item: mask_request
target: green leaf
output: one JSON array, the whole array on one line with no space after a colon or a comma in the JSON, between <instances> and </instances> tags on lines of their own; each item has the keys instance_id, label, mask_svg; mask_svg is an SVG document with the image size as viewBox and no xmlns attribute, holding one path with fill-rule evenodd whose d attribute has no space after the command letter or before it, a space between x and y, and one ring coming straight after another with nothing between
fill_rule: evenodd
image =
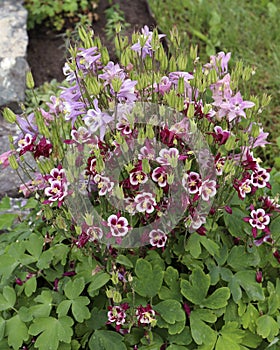
<instances>
[{"instance_id":1,"label":"green leaf","mask_svg":"<svg viewBox=\"0 0 280 350\"><path fill-rule=\"evenodd\" d=\"M26 296L29 297L36 291L37 287L37 280L35 276L33 276L24 283L24 291Z\"/></svg>"},{"instance_id":2,"label":"green leaf","mask_svg":"<svg viewBox=\"0 0 280 350\"><path fill-rule=\"evenodd\" d=\"M199 234L201 244L203 245L206 250L207 250L210 255L215 256L219 256L219 249L220 249L219 245L212 240L208 238L205 236L200 236Z\"/></svg>"},{"instance_id":3,"label":"green leaf","mask_svg":"<svg viewBox=\"0 0 280 350\"><path fill-rule=\"evenodd\" d=\"M90 302L89 298L88 298L85 296L80 296L73 300L72 301L72 312L74 317L76 321L82 323L85 319L89 319L91 316L90 312L87 306Z\"/></svg>"},{"instance_id":4,"label":"green leaf","mask_svg":"<svg viewBox=\"0 0 280 350\"><path fill-rule=\"evenodd\" d=\"M133 264L129 258L126 256L121 254L119 255L118 256L116 260L116 262L122 265L126 266L130 268L133 268Z\"/></svg>"},{"instance_id":5,"label":"green leaf","mask_svg":"<svg viewBox=\"0 0 280 350\"><path fill-rule=\"evenodd\" d=\"M192 341L191 333L190 332L190 328L186 326L185 326L183 331L179 334L172 335L168 334L168 339L171 344L183 345L185 346L191 343Z\"/></svg>"},{"instance_id":6,"label":"green leaf","mask_svg":"<svg viewBox=\"0 0 280 350\"><path fill-rule=\"evenodd\" d=\"M7 229L12 227L14 221L18 216L17 214L5 213L0 214L0 230L2 230Z\"/></svg>"},{"instance_id":7,"label":"green leaf","mask_svg":"<svg viewBox=\"0 0 280 350\"><path fill-rule=\"evenodd\" d=\"M235 237L246 237L245 233L248 228L246 222L244 222L243 218L247 216L246 212L242 211L241 209L234 207L232 207L232 214L230 214L226 212L225 211L223 216L226 226L231 234ZM236 225L237 221L240 224Z\"/></svg>"},{"instance_id":8,"label":"green leaf","mask_svg":"<svg viewBox=\"0 0 280 350\"><path fill-rule=\"evenodd\" d=\"M0 296L0 311L8 310L9 309L13 307L16 301L16 295L15 291L12 287L8 286L4 286L2 295L1 293Z\"/></svg>"},{"instance_id":9,"label":"green leaf","mask_svg":"<svg viewBox=\"0 0 280 350\"><path fill-rule=\"evenodd\" d=\"M23 343L23 341L27 341L29 338L28 329L25 324L20 318L18 314L6 321L6 333L8 336L8 342L9 346L11 346L16 350L20 349Z\"/></svg>"},{"instance_id":10,"label":"green leaf","mask_svg":"<svg viewBox=\"0 0 280 350\"><path fill-rule=\"evenodd\" d=\"M7 196L5 196L5 198L4 196L0 202L0 211L7 210L11 208L10 202L10 198Z\"/></svg>"},{"instance_id":11,"label":"green leaf","mask_svg":"<svg viewBox=\"0 0 280 350\"><path fill-rule=\"evenodd\" d=\"M226 306L228 302L227 302L230 297L230 289L226 287L222 287L216 290L208 297L201 303L201 306L204 306L210 309L218 309L222 308Z\"/></svg>"},{"instance_id":12,"label":"green leaf","mask_svg":"<svg viewBox=\"0 0 280 350\"><path fill-rule=\"evenodd\" d=\"M30 308L31 314L32 312L33 317L45 317L49 316L50 313L52 308L52 295L50 291L49 290L45 290L33 300L38 303L40 303L36 305L32 305Z\"/></svg>"},{"instance_id":13,"label":"green leaf","mask_svg":"<svg viewBox=\"0 0 280 350\"><path fill-rule=\"evenodd\" d=\"M227 262L235 271L243 270L248 267L253 266L258 266L258 265L260 261L260 257L259 255L256 246L253 252L248 252L244 246L234 246L231 250L228 257Z\"/></svg>"},{"instance_id":14,"label":"green leaf","mask_svg":"<svg viewBox=\"0 0 280 350\"><path fill-rule=\"evenodd\" d=\"M279 333L279 329L280 329L279 325L271 316L267 315L262 315L264 316L259 317L256 323L257 325L257 333L263 338L267 338L269 342L272 342L275 336L276 337Z\"/></svg>"},{"instance_id":15,"label":"green leaf","mask_svg":"<svg viewBox=\"0 0 280 350\"><path fill-rule=\"evenodd\" d=\"M44 242L44 238L43 237L38 235L39 234L32 233L29 237L29 241L26 247L27 251L38 260L38 259L42 252Z\"/></svg>"},{"instance_id":16,"label":"green leaf","mask_svg":"<svg viewBox=\"0 0 280 350\"><path fill-rule=\"evenodd\" d=\"M164 282L166 283L168 287L167 287L163 285L160 290L158 294L159 298L163 300L172 299L179 300L177 301L182 301L182 297L180 289L179 275L178 270L170 266L169 265L164 273Z\"/></svg>"},{"instance_id":17,"label":"green leaf","mask_svg":"<svg viewBox=\"0 0 280 350\"><path fill-rule=\"evenodd\" d=\"M241 287L246 293L250 300L255 301L264 300L265 298L262 288L260 284L256 282L255 275L255 271L249 270L245 270L243 271L239 271L234 275L232 279L229 283L229 287L233 296L234 301L236 302L241 299L242 295Z\"/></svg>"},{"instance_id":18,"label":"green leaf","mask_svg":"<svg viewBox=\"0 0 280 350\"><path fill-rule=\"evenodd\" d=\"M64 291L67 298L72 300L73 299L77 298L82 292L83 291L85 286L85 282L83 277L79 277L72 281L70 280L67 282L64 288Z\"/></svg>"},{"instance_id":19,"label":"green leaf","mask_svg":"<svg viewBox=\"0 0 280 350\"><path fill-rule=\"evenodd\" d=\"M91 282L88 288L88 292L91 296L93 292L98 290L106 284L110 279L111 278L109 274L107 273L102 272L98 272L92 277Z\"/></svg>"},{"instance_id":20,"label":"green leaf","mask_svg":"<svg viewBox=\"0 0 280 350\"><path fill-rule=\"evenodd\" d=\"M128 350L123 342L123 337L118 333L112 331L100 330L96 330L91 337L89 341L89 349L92 350Z\"/></svg>"},{"instance_id":21,"label":"green leaf","mask_svg":"<svg viewBox=\"0 0 280 350\"><path fill-rule=\"evenodd\" d=\"M189 251L192 256L197 259L200 255L201 253L200 236L201 235L195 234L191 234L187 242L186 249L186 251Z\"/></svg>"},{"instance_id":22,"label":"green leaf","mask_svg":"<svg viewBox=\"0 0 280 350\"><path fill-rule=\"evenodd\" d=\"M9 278L12 273L14 270L19 264L19 263L16 258L7 254L4 254L0 256L0 276L2 276L2 283L8 278Z\"/></svg>"},{"instance_id":23,"label":"green leaf","mask_svg":"<svg viewBox=\"0 0 280 350\"><path fill-rule=\"evenodd\" d=\"M174 300L166 300L161 302L154 306L154 308L167 323L171 324L175 324L175 322L184 321L185 323L186 315L181 305L178 301Z\"/></svg>"},{"instance_id":24,"label":"green leaf","mask_svg":"<svg viewBox=\"0 0 280 350\"><path fill-rule=\"evenodd\" d=\"M36 318L29 328L29 334L37 337L35 344L34 343L35 348L39 348L41 350L55 350L59 349L59 342L70 343L73 332L72 326L74 322L70 317L65 316L58 319L51 317L46 317Z\"/></svg>"},{"instance_id":25,"label":"green leaf","mask_svg":"<svg viewBox=\"0 0 280 350\"><path fill-rule=\"evenodd\" d=\"M191 312L190 317L190 323L191 333L193 338L196 343L196 344L200 345L204 344L209 346L209 349L213 349L217 336L217 332L215 331L205 323L201 317L201 313L200 313L195 310Z\"/></svg>"},{"instance_id":26,"label":"green leaf","mask_svg":"<svg viewBox=\"0 0 280 350\"><path fill-rule=\"evenodd\" d=\"M216 350L223 350L227 349L234 350L240 350L240 345L245 334L245 331L238 329L238 323L236 322L227 322L223 327L219 333L219 336L216 345Z\"/></svg>"},{"instance_id":27,"label":"green leaf","mask_svg":"<svg viewBox=\"0 0 280 350\"><path fill-rule=\"evenodd\" d=\"M163 282L163 277L164 273L159 265L155 265L153 268L151 263L143 259L138 259L136 263L135 269L136 277L134 277L133 282L135 291L141 296L148 297L153 297L158 294Z\"/></svg>"},{"instance_id":28,"label":"green leaf","mask_svg":"<svg viewBox=\"0 0 280 350\"><path fill-rule=\"evenodd\" d=\"M192 273L190 277L190 282L186 280L182 280L181 283L181 292L184 297L188 300L195 304L200 305L206 297L210 284L210 279L209 275L207 275L199 268L195 268Z\"/></svg>"},{"instance_id":29,"label":"green leaf","mask_svg":"<svg viewBox=\"0 0 280 350\"><path fill-rule=\"evenodd\" d=\"M57 312L59 318L63 316L66 316L72 304L71 300L65 300L61 301L57 308L56 312Z\"/></svg>"},{"instance_id":30,"label":"green leaf","mask_svg":"<svg viewBox=\"0 0 280 350\"><path fill-rule=\"evenodd\" d=\"M5 330L6 321L1 317L0 318L0 340L2 340L4 336Z\"/></svg>"},{"instance_id":31,"label":"green leaf","mask_svg":"<svg viewBox=\"0 0 280 350\"><path fill-rule=\"evenodd\" d=\"M246 329L248 328L251 332L255 333L256 331L256 322L259 317L259 312L256 308L255 306L250 303L247 307L246 312L241 316L242 322L243 327Z\"/></svg>"}]
</instances>

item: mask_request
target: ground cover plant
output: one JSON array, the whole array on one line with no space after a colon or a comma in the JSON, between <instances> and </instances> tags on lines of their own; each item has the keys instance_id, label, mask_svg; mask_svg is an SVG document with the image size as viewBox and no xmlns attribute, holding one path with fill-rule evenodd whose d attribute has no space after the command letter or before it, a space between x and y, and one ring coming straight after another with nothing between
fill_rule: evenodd
<instances>
[{"instance_id":1,"label":"ground cover plant","mask_svg":"<svg viewBox=\"0 0 280 350\"><path fill-rule=\"evenodd\" d=\"M187 46L191 44L199 46L199 56L204 61L206 57L220 51L232 52L232 63L242 58L243 62L253 68L256 76L251 85L256 94L260 91L268 93L272 98L267 114L262 117L262 121L271 133L270 140L272 144L264 150L263 157L267 163L280 169L279 156L279 150L276 144L276 140L279 136L280 123L279 118L279 94L280 50L279 46L280 32L278 22L280 10L279 2L266 0L258 1L229 1L213 0L191 1L149 0L148 2L160 29L170 38L170 28L176 26L182 38L182 44Z\"/></svg>"},{"instance_id":2,"label":"ground cover plant","mask_svg":"<svg viewBox=\"0 0 280 350\"><path fill-rule=\"evenodd\" d=\"M279 275L280 252L279 241L280 223L278 199L280 184L279 172L265 167L255 155L256 149L266 145L268 135L260 124L261 115L266 112L269 99L265 93L258 96L249 94L250 80L254 78L251 68L237 63L228 69L231 53L220 52L204 62L198 60L196 48L181 50L180 37L174 29L170 37L170 57L166 53L161 42L164 37L146 27L129 39L117 33L115 42L120 61L114 63L97 37L83 28L79 30L81 41L70 50L71 56L64 68L67 84L42 105L17 115L7 108L3 114L6 120L19 126L21 132L15 140L11 140L11 150L0 156L2 166L10 166L16 171L22 170L26 176L20 191L28 198L21 208L32 210L25 220L9 214L1 216L0 229L7 231L0 236L0 340L1 349L140 349L178 350L183 349L279 349L280 288ZM6 197L1 203L1 210L9 210L9 201ZM27 85L32 90L34 86L32 75L27 74ZM247 87L241 95L240 85Z\"/></svg>"}]
</instances>

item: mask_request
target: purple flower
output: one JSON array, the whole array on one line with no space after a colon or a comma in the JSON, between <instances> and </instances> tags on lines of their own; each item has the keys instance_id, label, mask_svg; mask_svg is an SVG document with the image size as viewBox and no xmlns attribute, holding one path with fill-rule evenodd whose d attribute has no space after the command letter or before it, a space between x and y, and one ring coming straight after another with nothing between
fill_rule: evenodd
<instances>
[{"instance_id":1,"label":"purple flower","mask_svg":"<svg viewBox=\"0 0 280 350\"><path fill-rule=\"evenodd\" d=\"M81 48L79 48L79 51L77 55L77 62L78 68L82 70L86 74L90 71L96 72L96 67L100 66L100 61L101 55L98 51L97 47L92 47L87 49Z\"/></svg>"},{"instance_id":2,"label":"purple flower","mask_svg":"<svg viewBox=\"0 0 280 350\"><path fill-rule=\"evenodd\" d=\"M137 185L146 183L148 181L148 177L147 174L144 173L141 168L136 168L130 172L129 179L130 183L134 186L138 186Z\"/></svg>"},{"instance_id":3,"label":"purple flower","mask_svg":"<svg viewBox=\"0 0 280 350\"><path fill-rule=\"evenodd\" d=\"M230 132L226 130L223 130L220 126L216 126L214 127L214 131L215 132L211 133L216 143L217 141L218 145L222 145L225 144L230 135Z\"/></svg>"},{"instance_id":4,"label":"purple flower","mask_svg":"<svg viewBox=\"0 0 280 350\"><path fill-rule=\"evenodd\" d=\"M149 31L149 29L147 25L145 25L141 30L142 34L140 38L136 44L132 45L131 49L139 54L144 60L147 55L151 57L152 57L153 49L151 44L152 42L153 32L151 31ZM166 36L164 34L160 34L158 35L159 39L160 39Z\"/></svg>"},{"instance_id":5,"label":"purple flower","mask_svg":"<svg viewBox=\"0 0 280 350\"><path fill-rule=\"evenodd\" d=\"M121 102L126 102L130 103L136 101L137 99L137 97L135 93L135 86L137 83L137 81L132 81L131 79L128 79L124 80L119 91L117 93L117 97L120 103Z\"/></svg>"},{"instance_id":6,"label":"purple flower","mask_svg":"<svg viewBox=\"0 0 280 350\"><path fill-rule=\"evenodd\" d=\"M223 74L227 73L228 69L228 63L231 57L231 53L230 52L226 54L224 52L220 52L215 56L210 56L210 65L205 65L206 68L212 68L212 67L216 70L219 75L219 73Z\"/></svg>"},{"instance_id":7,"label":"purple flower","mask_svg":"<svg viewBox=\"0 0 280 350\"><path fill-rule=\"evenodd\" d=\"M88 129L91 133L95 133L98 129L100 132L100 138L102 142L103 140L106 132L106 128L107 124L113 120L113 117L109 116L108 114L101 111L98 106L98 101L96 98L94 101L94 109L89 109L83 119Z\"/></svg>"},{"instance_id":8,"label":"purple flower","mask_svg":"<svg viewBox=\"0 0 280 350\"><path fill-rule=\"evenodd\" d=\"M36 146L34 154L34 158L36 159L40 157L41 156L48 158L50 155L52 151L52 146L51 142L44 137L43 137Z\"/></svg>"},{"instance_id":9,"label":"purple flower","mask_svg":"<svg viewBox=\"0 0 280 350\"><path fill-rule=\"evenodd\" d=\"M2 165L2 168L5 168L9 166L9 157L15 153L15 151L14 150L11 150L7 151L0 155L0 165Z\"/></svg>"},{"instance_id":10,"label":"purple flower","mask_svg":"<svg viewBox=\"0 0 280 350\"><path fill-rule=\"evenodd\" d=\"M121 68L120 68L119 64L114 64L114 62L110 61L103 69L104 74L99 74L99 76L98 77L103 80L105 80L105 85L110 84L114 78L118 78L122 81L124 80L126 76L123 69Z\"/></svg>"},{"instance_id":11,"label":"purple flower","mask_svg":"<svg viewBox=\"0 0 280 350\"><path fill-rule=\"evenodd\" d=\"M240 92L237 92L237 94L226 101L221 103L220 106L221 110L219 112L219 116L221 117L226 116L227 120L230 122L239 117L243 117L246 118L246 115L244 109L251 108L255 105L253 102L249 101L243 101L243 99Z\"/></svg>"},{"instance_id":12,"label":"purple flower","mask_svg":"<svg viewBox=\"0 0 280 350\"><path fill-rule=\"evenodd\" d=\"M32 136L32 135L28 133L26 134L25 134L23 138L19 140L18 141L18 146L17 151L18 151L20 156L24 154L29 151L32 152L35 148L35 144L36 136Z\"/></svg>"}]
</instances>

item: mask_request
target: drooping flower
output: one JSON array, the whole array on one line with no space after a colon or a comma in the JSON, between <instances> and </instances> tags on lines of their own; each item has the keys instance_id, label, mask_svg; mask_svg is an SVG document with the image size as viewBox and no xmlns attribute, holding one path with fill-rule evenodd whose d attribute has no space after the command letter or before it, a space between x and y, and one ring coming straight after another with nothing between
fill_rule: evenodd
<instances>
[{"instance_id":1,"label":"drooping flower","mask_svg":"<svg viewBox=\"0 0 280 350\"><path fill-rule=\"evenodd\" d=\"M212 133L211 134L216 142L220 145L221 145L225 144L230 135L230 132L226 130L224 130L219 126L215 126L214 128L214 132Z\"/></svg>"}]
</instances>

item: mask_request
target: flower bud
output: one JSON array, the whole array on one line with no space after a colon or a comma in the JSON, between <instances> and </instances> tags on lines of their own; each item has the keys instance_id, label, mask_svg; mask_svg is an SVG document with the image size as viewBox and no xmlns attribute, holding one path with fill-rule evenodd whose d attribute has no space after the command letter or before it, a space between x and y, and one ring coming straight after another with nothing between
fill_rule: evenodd
<instances>
[{"instance_id":1,"label":"flower bud","mask_svg":"<svg viewBox=\"0 0 280 350\"><path fill-rule=\"evenodd\" d=\"M27 88L32 89L33 89L35 85L34 82L33 76L31 71L28 71L26 74L26 84Z\"/></svg>"},{"instance_id":2,"label":"flower bud","mask_svg":"<svg viewBox=\"0 0 280 350\"><path fill-rule=\"evenodd\" d=\"M18 169L19 166L17 161L15 155L11 155L8 159L9 161L10 167L15 170Z\"/></svg>"},{"instance_id":3,"label":"flower bud","mask_svg":"<svg viewBox=\"0 0 280 350\"><path fill-rule=\"evenodd\" d=\"M3 116L6 121L10 123L15 123L16 119L16 115L15 114L10 108L6 107L3 112Z\"/></svg>"},{"instance_id":4,"label":"flower bud","mask_svg":"<svg viewBox=\"0 0 280 350\"><path fill-rule=\"evenodd\" d=\"M147 174L149 173L151 169L150 167L149 160L145 158L142 160L142 168L143 172Z\"/></svg>"},{"instance_id":5,"label":"flower bud","mask_svg":"<svg viewBox=\"0 0 280 350\"><path fill-rule=\"evenodd\" d=\"M117 291L113 291L113 296L112 296L114 303L121 303L122 299L122 297L121 293Z\"/></svg>"},{"instance_id":6,"label":"flower bud","mask_svg":"<svg viewBox=\"0 0 280 350\"><path fill-rule=\"evenodd\" d=\"M261 283L263 280L263 278L262 271L258 270L256 272L256 281L257 283Z\"/></svg>"}]
</instances>

